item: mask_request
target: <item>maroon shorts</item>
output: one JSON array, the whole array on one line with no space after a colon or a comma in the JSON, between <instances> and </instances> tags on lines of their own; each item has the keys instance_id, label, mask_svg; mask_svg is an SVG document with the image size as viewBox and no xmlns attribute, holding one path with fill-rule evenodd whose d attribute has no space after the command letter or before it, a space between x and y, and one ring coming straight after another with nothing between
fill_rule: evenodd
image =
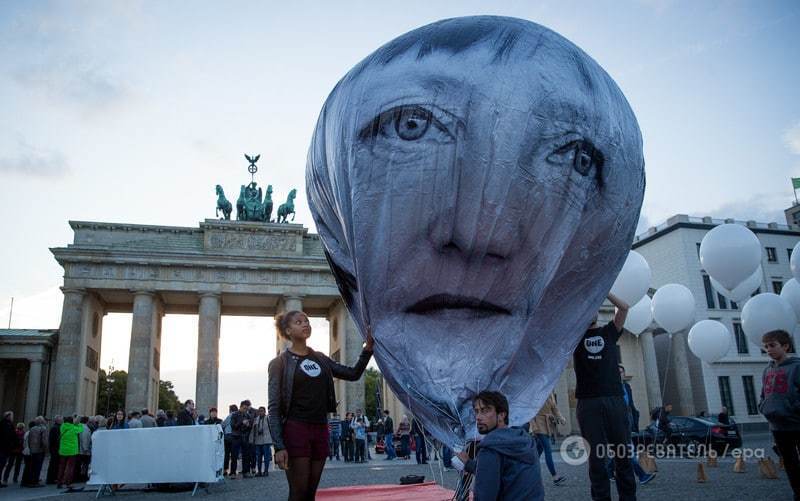
<instances>
[{"instance_id":1,"label":"maroon shorts","mask_svg":"<svg viewBox=\"0 0 800 501\"><path fill-rule=\"evenodd\" d=\"M293 420L287 420L283 429L283 439L289 458L309 457L313 460L322 460L328 458L329 450L328 444L329 436L329 431L327 423L309 423Z\"/></svg>"}]
</instances>

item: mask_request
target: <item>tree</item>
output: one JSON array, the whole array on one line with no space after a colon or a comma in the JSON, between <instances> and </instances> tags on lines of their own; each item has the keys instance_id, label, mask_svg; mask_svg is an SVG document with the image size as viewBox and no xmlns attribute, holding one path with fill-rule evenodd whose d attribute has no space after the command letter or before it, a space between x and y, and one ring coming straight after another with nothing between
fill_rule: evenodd
<instances>
[{"instance_id":1,"label":"tree","mask_svg":"<svg viewBox=\"0 0 800 501\"><path fill-rule=\"evenodd\" d=\"M125 409L125 401L127 382L127 372L122 370L115 370L108 376L104 370L100 368L98 378L98 389L96 413L105 416L112 414L119 410L127 412L140 409ZM181 407L179 397L175 394L173 384L169 381L159 381L159 408L166 410L172 410L177 412ZM150 409L152 413L157 409Z\"/></svg>"},{"instance_id":2,"label":"tree","mask_svg":"<svg viewBox=\"0 0 800 501\"><path fill-rule=\"evenodd\" d=\"M98 391L96 413L104 416L115 413L116 411L125 409L125 397L127 382L127 372L122 370L115 370L109 375L102 369L100 369L98 380Z\"/></svg>"},{"instance_id":3,"label":"tree","mask_svg":"<svg viewBox=\"0 0 800 501\"><path fill-rule=\"evenodd\" d=\"M373 368L367 368L365 375L365 414L370 420L374 420L377 415L378 411L377 409L378 405L376 393L380 385L381 377L381 373Z\"/></svg>"},{"instance_id":4,"label":"tree","mask_svg":"<svg viewBox=\"0 0 800 501\"><path fill-rule=\"evenodd\" d=\"M181 402L179 398L174 391L173 385L171 381L159 381L159 408L166 411L171 410L177 414L182 407Z\"/></svg>"}]
</instances>

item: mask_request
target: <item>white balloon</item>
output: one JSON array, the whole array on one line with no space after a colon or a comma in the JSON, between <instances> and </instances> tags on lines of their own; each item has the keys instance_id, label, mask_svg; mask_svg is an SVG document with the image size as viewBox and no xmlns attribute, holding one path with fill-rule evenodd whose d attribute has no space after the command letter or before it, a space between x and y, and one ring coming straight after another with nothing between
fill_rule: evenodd
<instances>
[{"instance_id":1,"label":"white balloon","mask_svg":"<svg viewBox=\"0 0 800 501\"><path fill-rule=\"evenodd\" d=\"M796 279L800 280L800 242L798 242L793 249L792 254L790 260L790 266L792 273Z\"/></svg>"},{"instance_id":2,"label":"white balloon","mask_svg":"<svg viewBox=\"0 0 800 501\"><path fill-rule=\"evenodd\" d=\"M630 308L624 326L625 329L637 336L652 324L651 298L649 296L645 295L640 301Z\"/></svg>"},{"instance_id":3,"label":"white balloon","mask_svg":"<svg viewBox=\"0 0 800 501\"><path fill-rule=\"evenodd\" d=\"M742 327L750 342L758 346L762 344L761 338L765 333L775 330L784 330L790 334L794 332L797 320L791 305L782 297L773 293L761 293L748 300L741 313Z\"/></svg>"},{"instance_id":4,"label":"white balloon","mask_svg":"<svg viewBox=\"0 0 800 501\"><path fill-rule=\"evenodd\" d=\"M718 361L726 355L730 349L731 339L730 333L726 326L720 322L715 320L701 320L694 325L689 332L688 337L688 344L691 351L700 359L708 363L712 363Z\"/></svg>"},{"instance_id":5,"label":"white balloon","mask_svg":"<svg viewBox=\"0 0 800 501\"><path fill-rule=\"evenodd\" d=\"M667 284L658 289L652 299L652 311L655 321L670 334L686 329L691 323L694 318L695 308L695 303L694 298L690 290L684 286L679 284Z\"/></svg>"},{"instance_id":6,"label":"white balloon","mask_svg":"<svg viewBox=\"0 0 800 501\"><path fill-rule=\"evenodd\" d=\"M763 272L761 266L759 265L755 272L732 290L725 289L714 277L710 278L711 283L715 290L716 290L725 297L735 302L740 303L744 302L754 292L761 286L763 278Z\"/></svg>"},{"instance_id":7,"label":"white balloon","mask_svg":"<svg viewBox=\"0 0 800 501\"><path fill-rule=\"evenodd\" d=\"M702 240L700 250L700 259L703 267L709 275L717 280L725 289L732 290L753 274L761 262L761 247L758 239L752 231L740 224L722 224L709 231Z\"/></svg>"},{"instance_id":8,"label":"white balloon","mask_svg":"<svg viewBox=\"0 0 800 501\"><path fill-rule=\"evenodd\" d=\"M785 283L780 293L780 297L787 301L792 308L796 318L800 318L800 284L794 277Z\"/></svg>"},{"instance_id":9,"label":"white balloon","mask_svg":"<svg viewBox=\"0 0 800 501\"><path fill-rule=\"evenodd\" d=\"M650 286L651 272L649 265L643 256L635 251L631 250L628 255L625 263L614 283L610 292L629 305L635 305L647 292Z\"/></svg>"}]
</instances>

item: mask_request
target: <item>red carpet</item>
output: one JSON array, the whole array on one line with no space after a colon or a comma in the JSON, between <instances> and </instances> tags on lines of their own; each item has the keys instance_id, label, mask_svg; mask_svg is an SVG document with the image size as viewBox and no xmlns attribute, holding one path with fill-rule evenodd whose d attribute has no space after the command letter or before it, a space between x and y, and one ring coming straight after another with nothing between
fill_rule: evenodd
<instances>
[{"instance_id":1,"label":"red carpet","mask_svg":"<svg viewBox=\"0 0 800 501\"><path fill-rule=\"evenodd\" d=\"M379 485L336 487L317 490L316 500L371 501L405 501L411 499L415 501L450 501L455 493L451 490L446 489L431 481L420 484L408 485Z\"/></svg>"}]
</instances>

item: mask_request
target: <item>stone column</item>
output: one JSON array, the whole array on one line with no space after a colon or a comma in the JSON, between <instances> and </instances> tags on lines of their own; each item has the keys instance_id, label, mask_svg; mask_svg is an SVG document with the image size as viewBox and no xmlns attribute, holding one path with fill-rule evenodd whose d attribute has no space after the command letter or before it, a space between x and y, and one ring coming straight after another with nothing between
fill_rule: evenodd
<instances>
[{"instance_id":1,"label":"stone column","mask_svg":"<svg viewBox=\"0 0 800 501\"><path fill-rule=\"evenodd\" d=\"M163 311L158 297L152 291L135 291L134 295L132 328L130 345L126 394L126 410L139 410L146 408L152 410L157 407L158 395L158 384L160 373L160 354L156 355L160 348L160 324Z\"/></svg>"},{"instance_id":2,"label":"stone column","mask_svg":"<svg viewBox=\"0 0 800 501\"><path fill-rule=\"evenodd\" d=\"M81 376L81 367L83 339L84 334L83 323L83 312L86 293L85 289L78 289L62 288L64 296L58 342L58 356L56 362L54 381L52 392L51 415L71 415L79 411L79 389L82 383Z\"/></svg>"},{"instance_id":3,"label":"stone column","mask_svg":"<svg viewBox=\"0 0 800 501\"><path fill-rule=\"evenodd\" d=\"M28 376L28 383L26 395L25 414L24 422L28 423L39 415L40 391L41 387L42 367L42 359L35 358L30 360L30 364Z\"/></svg>"},{"instance_id":4,"label":"stone column","mask_svg":"<svg viewBox=\"0 0 800 501\"><path fill-rule=\"evenodd\" d=\"M290 311L303 311L302 296L295 295L293 296L286 296L282 297L278 304L277 309L278 314ZM276 354L280 354L284 349L288 347L290 343L286 340L276 331Z\"/></svg>"},{"instance_id":5,"label":"stone column","mask_svg":"<svg viewBox=\"0 0 800 501\"><path fill-rule=\"evenodd\" d=\"M674 375L676 387L680 402L680 410L673 413L676 415L692 416L696 415L693 397L692 385L689 370L687 354L686 331L682 331L672 335L672 365L670 369Z\"/></svg>"},{"instance_id":6,"label":"stone column","mask_svg":"<svg viewBox=\"0 0 800 501\"><path fill-rule=\"evenodd\" d=\"M651 330L647 330L640 334L640 345L642 352L644 373L648 400L648 410L662 405L662 399L660 381L658 370L655 346L654 345L653 334Z\"/></svg>"},{"instance_id":7,"label":"stone column","mask_svg":"<svg viewBox=\"0 0 800 501\"><path fill-rule=\"evenodd\" d=\"M196 376L196 404L199 414L207 414L209 408L218 406L219 345L221 312L221 302L220 295L216 293L201 294L199 307L197 371Z\"/></svg>"}]
</instances>

